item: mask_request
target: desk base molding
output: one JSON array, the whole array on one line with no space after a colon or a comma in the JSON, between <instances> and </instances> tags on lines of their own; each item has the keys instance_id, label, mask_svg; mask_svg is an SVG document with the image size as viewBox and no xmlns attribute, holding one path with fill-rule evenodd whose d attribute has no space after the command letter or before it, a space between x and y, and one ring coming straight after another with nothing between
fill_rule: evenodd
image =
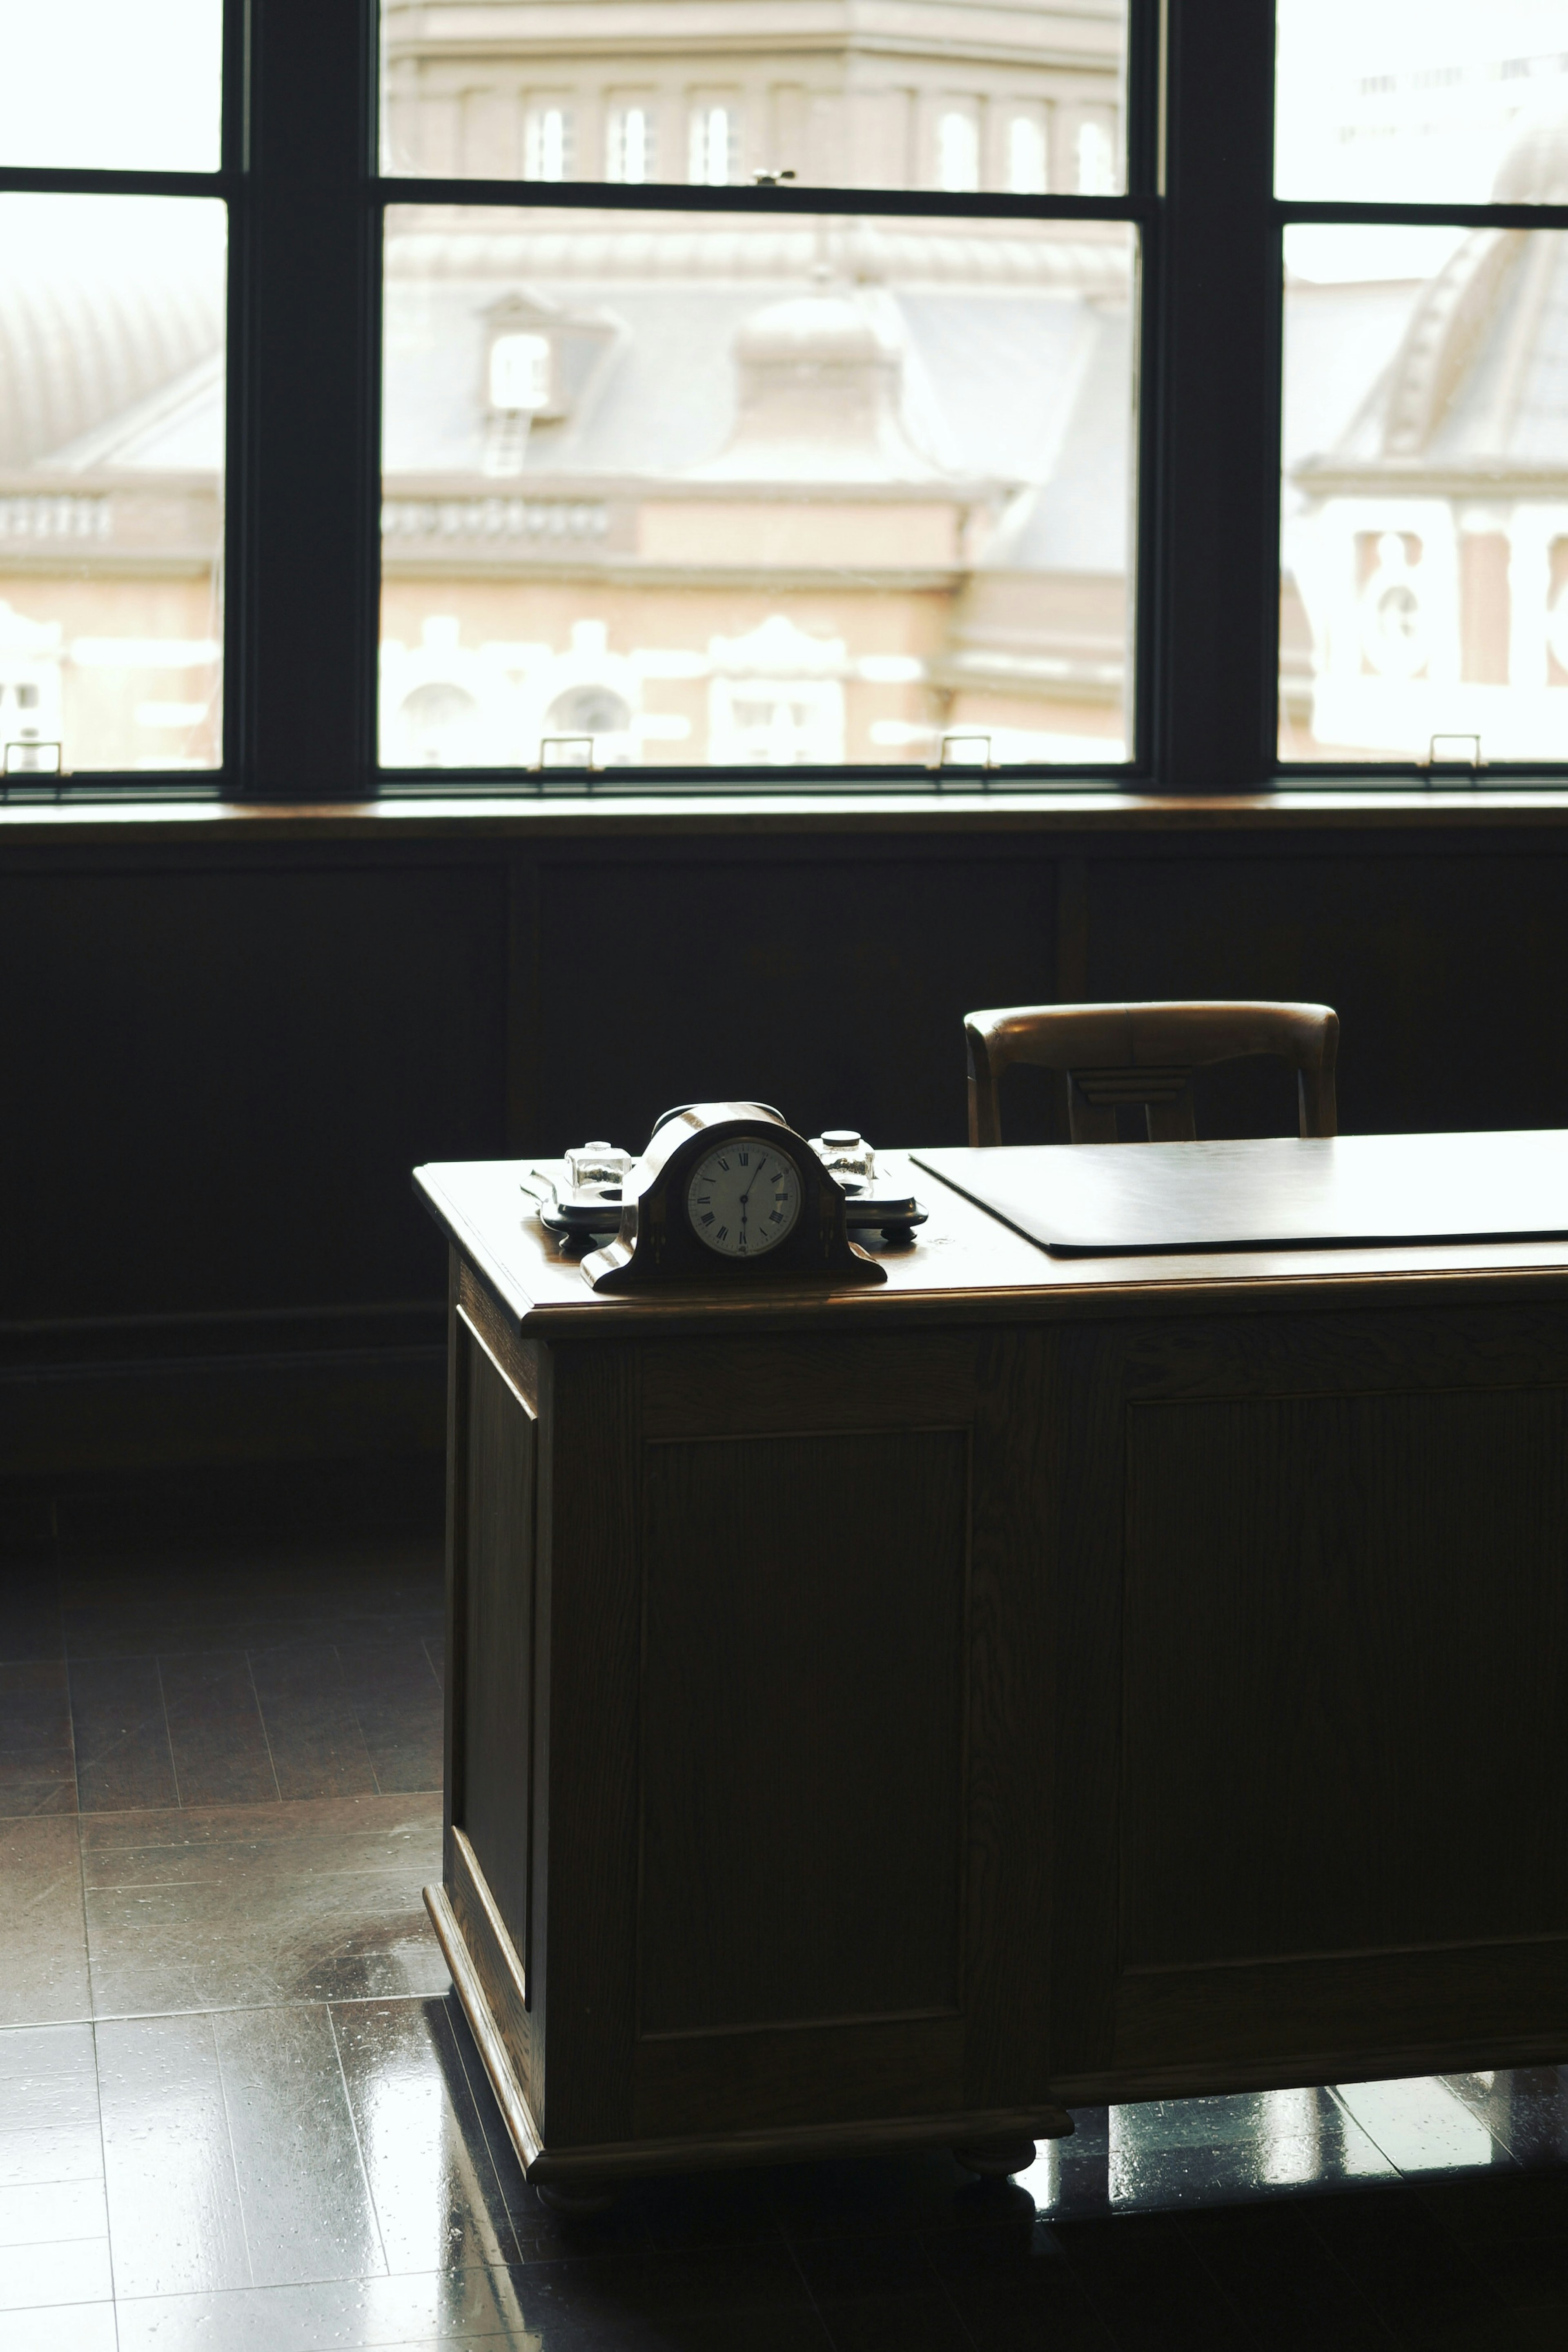
<instances>
[{"instance_id":1,"label":"desk base molding","mask_svg":"<svg viewBox=\"0 0 1568 2352\"><path fill-rule=\"evenodd\" d=\"M455 1991L475 2040L507 2129L527 2176L531 2176L542 2153L542 2139L492 2013L444 1886L428 1885L422 1892L443 1955L452 1974Z\"/></svg>"},{"instance_id":2,"label":"desk base molding","mask_svg":"<svg viewBox=\"0 0 1568 2352\"><path fill-rule=\"evenodd\" d=\"M525 2175L534 2185L608 2180L658 2174L840 2156L869 2155L944 2147L973 2149L976 2145L1070 2137L1075 2126L1065 2107L1054 2104L721 2134L618 2142L571 2148L548 2147L531 2112L445 1887L426 1886L424 1898L464 2012Z\"/></svg>"},{"instance_id":3,"label":"desk base molding","mask_svg":"<svg viewBox=\"0 0 1568 2352\"><path fill-rule=\"evenodd\" d=\"M1342 2083L1419 2078L1563 2063L1563 2035L1536 2034L1509 2038L1471 2033L1462 2040L1370 2050L1364 2045L1226 2065L1222 2075L1213 2064L1187 2062L1135 2069L1085 2071L1059 2078L1054 2085L1063 2102L1073 2108L1221 2095L1241 2095Z\"/></svg>"},{"instance_id":4,"label":"desk base molding","mask_svg":"<svg viewBox=\"0 0 1568 2352\"><path fill-rule=\"evenodd\" d=\"M781 2128L712 2136L613 2143L571 2149L545 2149L527 2169L530 2180L607 2179L841 2157L870 2156L947 2147L957 2149L992 2141L1039 2140L1070 2136L1074 2126L1065 2108L1054 2105Z\"/></svg>"},{"instance_id":5,"label":"desk base molding","mask_svg":"<svg viewBox=\"0 0 1568 2352\"><path fill-rule=\"evenodd\" d=\"M1451 2049L1456 2020L1489 2021L1487 2066L1521 2062L1495 2054L1505 2046L1542 2041L1543 2021L1553 2063L1568 2049L1568 1937L1548 1936L1493 1943L1127 1972L1121 1980L1116 2001L1114 2063L1116 2075L1138 2076L1165 2057L1225 2076L1284 2047L1298 2067L1318 2070L1299 2080L1331 2080L1335 2049L1357 2048L1363 2080L1374 2062L1390 2076L1427 2071L1424 2053Z\"/></svg>"},{"instance_id":6,"label":"desk base molding","mask_svg":"<svg viewBox=\"0 0 1568 2352\"><path fill-rule=\"evenodd\" d=\"M1067 2106L1213 2095L1218 2084L1236 2094L1313 2085L1330 2080L1473 2072L1478 2069L1559 2063L1565 2044L1563 2034L1488 2035L1484 2040L1394 2044L1373 2053L1365 2046L1217 2064L1212 2057L1163 2065L1120 2064L1110 2071L1076 2075L1058 2084L1062 2105L619 2142L570 2149L548 2148L532 2115L444 1886L427 1886L424 1897L458 1997L526 2178L536 2184L599 2180L837 2156L869 2155L948 2146L959 2152L977 2142L1062 2137L1075 2128ZM1563 1944L1553 1939L1550 1958L1560 1964Z\"/></svg>"}]
</instances>

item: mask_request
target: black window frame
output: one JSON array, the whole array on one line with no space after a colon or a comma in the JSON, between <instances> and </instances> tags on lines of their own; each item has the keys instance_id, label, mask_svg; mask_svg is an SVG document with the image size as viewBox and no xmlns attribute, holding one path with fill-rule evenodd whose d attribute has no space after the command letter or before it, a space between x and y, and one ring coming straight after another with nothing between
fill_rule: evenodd
<instances>
[{"instance_id":1,"label":"black window frame","mask_svg":"<svg viewBox=\"0 0 1568 2352\"><path fill-rule=\"evenodd\" d=\"M225 0L223 152L216 174L0 168L0 190L217 196L227 205L229 232L223 768L201 778L96 772L58 787L74 797L183 795L335 805L398 793L517 795L546 789L539 771L383 772L376 764L380 488L381 257L385 208L406 204L800 213L824 210L824 190L384 178L378 169L380 6L372 0ZM889 765L777 771L659 768L598 777L599 792L907 793L941 789L1167 794L1254 793L1285 785L1430 782L1415 761L1279 763L1278 736L1283 230L1296 221L1568 228L1568 206L1363 205L1279 201L1273 194L1275 11L1268 0L1128 0L1126 194L1099 199L846 191L846 205L864 214L1111 220L1132 224L1140 244L1132 757L1124 763L973 771ZM1560 781L1568 763L1497 763L1489 782ZM551 787L582 793L590 780L554 772Z\"/></svg>"}]
</instances>

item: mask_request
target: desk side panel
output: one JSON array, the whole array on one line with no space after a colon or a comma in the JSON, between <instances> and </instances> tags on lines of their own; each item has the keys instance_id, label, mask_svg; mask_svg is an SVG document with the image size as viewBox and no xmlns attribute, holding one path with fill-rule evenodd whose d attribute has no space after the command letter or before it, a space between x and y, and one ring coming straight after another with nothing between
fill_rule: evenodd
<instances>
[{"instance_id":1,"label":"desk side panel","mask_svg":"<svg viewBox=\"0 0 1568 2352\"><path fill-rule=\"evenodd\" d=\"M484 1333L466 1282L453 1315L451 1519L447 1891L524 2090L536 2104L542 2089L527 1991L532 1934L531 1893L534 1697L534 1633L538 1423L523 1380L538 1393L535 1354L494 1329Z\"/></svg>"},{"instance_id":2,"label":"desk side panel","mask_svg":"<svg viewBox=\"0 0 1568 2352\"><path fill-rule=\"evenodd\" d=\"M465 1352L468 1376L468 1547L463 1636L465 1699L461 1748L461 1825L526 1970L530 1946L530 1827L531 1805L532 1671L537 1426L533 1413L471 1331Z\"/></svg>"},{"instance_id":3,"label":"desk side panel","mask_svg":"<svg viewBox=\"0 0 1568 2352\"><path fill-rule=\"evenodd\" d=\"M536 1615L537 1696L534 1888L531 1995L535 2015L544 2017L548 2084L540 2118L550 2150L622 2143L631 2137L637 1914L637 1820L640 1637L639 1473L640 1378L635 1345L563 1343L552 1348L541 1463Z\"/></svg>"}]
</instances>

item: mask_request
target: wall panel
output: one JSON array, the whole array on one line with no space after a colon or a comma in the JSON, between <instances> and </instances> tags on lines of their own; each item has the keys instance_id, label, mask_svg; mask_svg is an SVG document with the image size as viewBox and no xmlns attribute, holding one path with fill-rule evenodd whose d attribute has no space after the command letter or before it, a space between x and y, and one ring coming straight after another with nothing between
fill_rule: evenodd
<instances>
[{"instance_id":1,"label":"wall panel","mask_svg":"<svg viewBox=\"0 0 1568 2352\"><path fill-rule=\"evenodd\" d=\"M963 826L826 812L819 830L759 816L679 827L580 820L554 834L511 820L255 817L194 825L0 826L0 1097L6 1117L0 1166L0 1388L28 1382L25 1412L0 1415L0 1468L158 1451L145 1398L114 1441L115 1392L169 1363L167 1444L178 1459L257 1448L258 1378L269 1444L287 1448L289 1391L304 1450L361 1449L381 1413L389 1447L439 1428L441 1254L407 1184L416 1161L555 1150L596 1132L635 1147L668 1104L737 1091L776 1102L805 1131L848 1120L884 1143L963 1138L963 1012L977 1006L1088 997L1259 994L1328 1000L1342 1013L1341 1116L1347 1131L1568 1124L1567 830L1559 813L1445 812L1412 802L1394 814L1282 818L1211 803L1200 819L1055 811ZM1202 1130L1278 1133L1294 1123L1289 1082L1258 1065L1200 1088ZM1037 1140L1060 1132L1047 1080L1024 1072L1008 1081L1008 1133Z\"/></svg>"},{"instance_id":2,"label":"wall panel","mask_svg":"<svg viewBox=\"0 0 1568 2352\"><path fill-rule=\"evenodd\" d=\"M0 1093L11 1131L0 1161L0 1223L26 1244L5 1251L0 1317L57 1319L353 1307L441 1296L443 1253L410 1192L407 1171L421 1159L479 1157L500 1150L506 900L499 870L260 861L251 867L0 875Z\"/></svg>"},{"instance_id":3,"label":"wall panel","mask_svg":"<svg viewBox=\"0 0 1568 2352\"><path fill-rule=\"evenodd\" d=\"M963 1013L973 1006L1046 1000L1055 995L1055 861L1047 855L1004 857L976 853L855 855L824 844L812 855L773 849L770 854L547 864L541 876L539 1134L547 1149L608 1131L635 1150L662 1109L685 1101L738 1097L773 1102L802 1133L849 1123L883 1143L965 1139Z\"/></svg>"},{"instance_id":4,"label":"wall panel","mask_svg":"<svg viewBox=\"0 0 1568 2352\"><path fill-rule=\"evenodd\" d=\"M1484 856L1455 854L1459 843L1391 854L1352 841L1331 856L1217 845L1205 854L1110 856L1090 866L1089 997L1258 996L1330 1002L1342 1016L1339 1093L1342 1129L1363 1132L1568 1125L1568 1057L1555 1042L1568 1034L1568 959L1563 946L1568 906L1568 869L1563 857L1495 845ZM1250 1077L1211 1086L1212 1132L1277 1132L1291 1119L1288 1082L1268 1087Z\"/></svg>"}]
</instances>

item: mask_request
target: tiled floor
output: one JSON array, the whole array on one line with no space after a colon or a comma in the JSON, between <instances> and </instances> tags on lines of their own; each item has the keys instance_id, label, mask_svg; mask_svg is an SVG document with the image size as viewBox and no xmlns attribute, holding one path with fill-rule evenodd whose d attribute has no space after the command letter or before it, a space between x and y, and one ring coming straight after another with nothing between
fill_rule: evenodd
<instances>
[{"instance_id":1,"label":"tiled floor","mask_svg":"<svg viewBox=\"0 0 1568 2352\"><path fill-rule=\"evenodd\" d=\"M373 1486L329 1476L205 1492L0 1495L0 2347L10 2352L277 2352L503 2342L542 2352L1098 2352L1237 2347L1536 2347L1568 2352L1568 2071L1353 2085L1079 2114L1077 2131L1012 2187L972 2183L945 2154L644 2183L594 2221L560 2221L522 2181L426 1923L418 1890L439 1869L439 1545L429 1484L384 1475Z\"/></svg>"}]
</instances>

